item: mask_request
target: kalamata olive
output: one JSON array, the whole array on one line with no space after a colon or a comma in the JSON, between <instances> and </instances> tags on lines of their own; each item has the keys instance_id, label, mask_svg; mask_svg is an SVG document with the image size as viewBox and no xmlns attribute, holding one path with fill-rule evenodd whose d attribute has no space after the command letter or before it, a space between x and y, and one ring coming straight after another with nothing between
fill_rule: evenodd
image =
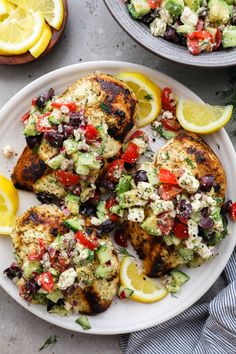
<instances>
[{"instance_id":1,"label":"kalamata olive","mask_svg":"<svg viewBox=\"0 0 236 354\"><path fill-rule=\"evenodd\" d=\"M13 279L16 277L21 278L22 276L22 271L19 267L15 265L11 265L9 268L5 269L3 273L8 277L8 278Z\"/></svg>"},{"instance_id":2,"label":"kalamata olive","mask_svg":"<svg viewBox=\"0 0 236 354\"><path fill-rule=\"evenodd\" d=\"M36 136L32 136L26 137L26 141L27 145L30 149L33 149L39 146L41 142L42 138L42 135L38 135Z\"/></svg>"},{"instance_id":3,"label":"kalamata olive","mask_svg":"<svg viewBox=\"0 0 236 354\"><path fill-rule=\"evenodd\" d=\"M225 214L224 215L228 214L230 209L232 205L232 201L230 200L228 200L228 201L222 204L221 209L221 214Z\"/></svg>"},{"instance_id":4,"label":"kalamata olive","mask_svg":"<svg viewBox=\"0 0 236 354\"><path fill-rule=\"evenodd\" d=\"M144 24L149 26L152 21L156 18L159 11L159 9L155 9L153 10L152 10L147 14L143 16L138 20L143 23L144 23Z\"/></svg>"},{"instance_id":5,"label":"kalamata olive","mask_svg":"<svg viewBox=\"0 0 236 354\"><path fill-rule=\"evenodd\" d=\"M78 128L80 125L82 121L83 115L81 112L70 112L69 116L70 118L70 123L73 127Z\"/></svg>"},{"instance_id":6,"label":"kalamata olive","mask_svg":"<svg viewBox=\"0 0 236 354\"><path fill-rule=\"evenodd\" d=\"M119 246L123 247L127 247L128 245L128 238L126 234L122 229L117 229L119 230L116 230L114 237L115 241Z\"/></svg>"},{"instance_id":7,"label":"kalamata olive","mask_svg":"<svg viewBox=\"0 0 236 354\"><path fill-rule=\"evenodd\" d=\"M168 41L175 43L179 43L180 41L179 37L176 31L176 29L170 26L168 26L164 35L164 39L166 39Z\"/></svg>"},{"instance_id":8,"label":"kalamata olive","mask_svg":"<svg viewBox=\"0 0 236 354\"><path fill-rule=\"evenodd\" d=\"M100 225L98 227L96 231L97 235L106 234L112 231L115 226L115 223L109 219L106 220Z\"/></svg>"},{"instance_id":9,"label":"kalamata olive","mask_svg":"<svg viewBox=\"0 0 236 354\"><path fill-rule=\"evenodd\" d=\"M177 206L177 215L180 221L185 224L187 223L192 211L192 206L190 202L186 199L181 199Z\"/></svg>"},{"instance_id":10,"label":"kalamata olive","mask_svg":"<svg viewBox=\"0 0 236 354\"><path fill-rule=\"evenodd\" d=\"M45 192L40 192L36 194L37 199L43 204L54 204L58 206L59 208L63 203L63 199L62 199L58 197L53 194Z\"/></svg>"},{"instance_id":11,"label":"kalamata olive","mask_svg":"<svg viewBox=\"0 0 236 354\"><path fill-rule=\"evenodd\" d=\"M82 189L81 185L77 184L78 185L66 186L64 187L66 192L70 193L71 194L79 196L81 193Z\"/></svg>"},{"instance_id":12,"label":"kalamata olive","mask_svg":"<svg viewBox=\"0 0 236 354\"><path fill-rule=\"evenodd\" d=\"M50 132L45 133L44 137L49 143L52 147L62 147L63 145L64 135L60 133L54 131L50 131Z\"/></svg>"},{"instance_id":13,"label":"kalamata olive","mask_svg":"<svg viewBox=\"0 0 236 354\"><path fill-rule=\"evenodd\" d=\"M46 95L40 95L37 100L36 103L36 105L39 107L37 108L43 109L45 107L47 100L45 96Z\"/></svg>"},{"instance_id":14,"label":"kalamata olive","mask_svg":"<svg viewBox=\"0 0 236 354\"><path fill-rule=\"evenodd\" d=\"M82 215L91 216L96 214L96 208L94 204L87 202L83 203L81 203L80 206L80 212Z\"/></svg>"},{"instance_id":15,"label":"kalamata olive","mask_svg":"<svg viewBox=\"0 0 236 354\"><path fill-rule=\"evenodd\" d=\"M27 281L25 285L26 290L27 290L30 294L35 295L40 288L40 287L36 281L37 280L33 279L28 281Z\"/></svg>"},{"instance_id":16,"label":"kalamata olive","mask_svg":"<svg viewBox=\"0 0 236 354\"><path fill-rule=\"evenodd\" d=\"M212 229L212 228L214 224L214 223L211 217L207 216L209 217L202 217L199 222L199 226L204 230L208 230Z\"/></svg>"},{"instance_id":17,"label":"kalamata olive","mask_svg":"<svg viewBox=\"0 0 236 354\"><path fill-rule=\"evenodd\" d=\"M55 96L55 93L53 88L50 88L46 94L45 93L45 97L47 101L52 99L53 96Z\"/></svg>"},{"instance_id":18,"label":"kalamata olive","mask_svg":"<svg viewBox=\"0 0 236 354\"><path fill-rule=\"evenodd\" d=\"M106 189L110 190L114 190L116 186L116 182L112 181L111 180L107 178L103 178L101 181L102 186Z\"/></svg>"},{"instance_id":19,"label":"kalamata olive","mask_svg":"<svg viewBox=\"0 0 236 354\"><path fill-rule=\"evenodd\" d=\"M65 124L63 124L63 133L62 133L65 139L66 139L71 136L73 135L74 128L72 126Z\"/></svg>"},{"instance_id":20,"label":"kalamata olive","mask_svg":"<svg viewBox=\"0 0 236 354\"><path fill-rule=\"evenodd\" d=\"M200 188L201 190L207 192L205 191L210 191L213 185L215 180L215 176L211 174L207 174L207 175L201 177L199 181L200 181Z\"/></svg>"},{"instance_id":21,"label":"kalamata olive","mask_svg":"<svg viewBox=\"0 0 236 354\"><path fill-rule=\"evenodd\" d=\"M136 165L136 163L129 163L125 162L124 165L125 169L128 171L132 170Z\"/></svg>"},{"instance_id":22,"label":"kalamata olive","mask_svg":"<svg viewBox=\"0 0 236 354\"><path fill-rule=\"evenodd\" d=\"M208 217L209 215L209 209L210 208L206 207L202 209L201 212L201 216L204 217Z\"/></svg>"},{"instance_id":23,"label":"kalamata olive","mask_svg":"<svg viewBox=\"0 0 236 354\"><path fill-rule=\"evenodd\" d=\"M139 170L135 172L134 175L134 179L136 186L138 183L139 182L148 182L147 172L144 170Z\"/></svg>"},{"instance_id":24,"label":"kalamata olive","mask_svg":"<svg viewBox=\"0 0 236 354\"><path fill-rule=\"evenodd\" d=\"M202 233L201 236L202 237L204 242L211 246L214 246L218 242L216 233L214 232L208 233L204 232L206 233Z\"/></svg>"}]
</instances>

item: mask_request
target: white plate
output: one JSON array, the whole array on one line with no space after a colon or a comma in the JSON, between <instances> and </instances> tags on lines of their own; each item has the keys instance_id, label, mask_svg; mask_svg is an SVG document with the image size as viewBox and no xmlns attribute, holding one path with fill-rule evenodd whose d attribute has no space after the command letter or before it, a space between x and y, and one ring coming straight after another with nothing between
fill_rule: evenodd
<instances>
[{"instance_id":1,"label":"white plate","mask_svg":"<svg viewBox=\"0 0 236 354\"><path fill-rule=\"evenodd\" d=\"M190 277L190 281L183 286L178 298L174 298L169 295L159 302L151 304L143 304L130 301L122 302L115 298L112 305L105 313L90 318L92 329L85 333L104 334L115 334L136 331L162 323L184 311L201 297L211 286L219 276L226 264L232 252L235 245L236 224L230 222L229 229L231 233L219 246L219 255L213 260L199 268L186 271ZM80 77L97 70L112 74L116 74L123 71L138 71L147 75L161 87L168 86L172 87L178 96L192 100L201 101L198 97L186 87L165 75L151 69L129 63L109 61L102 62L92 62L70 66L54 71L36 80L17 93L0 111L0 150L9 142L18 153L22 151L24 144L24 139L22 135L22 126L19 119L28 109L32 98L52 87L59 93ZM30 305L19 297L17 289L10 279L3 276L3 270L13 262L13 248L9 239L0 237L0 284L12 298L28 310L44 320L61 327L75 331L82 332L81 327L75 323L76 315L69 317L61 317L46 312L46 306ZM235 178L236 174L236 161L234 149L225 131L222 130L206 139L220 158L226 171L228 183L228 189L227 194L231 199L236 200ZM38 204L32 194L25 192L20 192L20 213L33 205ZM0 154L0 173L10 178L10 172L16 160L8 161ZM157 148L161 141L156 144Z\"/></svg>"}]
</instances>

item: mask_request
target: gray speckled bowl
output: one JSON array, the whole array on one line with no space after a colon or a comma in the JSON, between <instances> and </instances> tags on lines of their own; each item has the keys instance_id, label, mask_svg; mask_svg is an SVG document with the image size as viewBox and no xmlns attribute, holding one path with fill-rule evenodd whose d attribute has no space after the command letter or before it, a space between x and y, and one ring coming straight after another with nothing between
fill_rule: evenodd
<instances>
[{"instance_id":1,"label":"gray speckled bowl","mask_svg":"<svg viewBox=\"0 0 236 354\"><path fill-rule=\"evenodd\" d=\"M186 47L169 42L161 38L152 36L148 27L141 23L132 19L128 12L123 0L104 0L104 2L111 14L120 25L134 40L147 49L157 55L182 64L187 64L193 66L214 68L232 66L236 64L236 49L226 49L210 53L203 53L197 56L193 56L188 52Z\"/></svg>"}]
</instances>

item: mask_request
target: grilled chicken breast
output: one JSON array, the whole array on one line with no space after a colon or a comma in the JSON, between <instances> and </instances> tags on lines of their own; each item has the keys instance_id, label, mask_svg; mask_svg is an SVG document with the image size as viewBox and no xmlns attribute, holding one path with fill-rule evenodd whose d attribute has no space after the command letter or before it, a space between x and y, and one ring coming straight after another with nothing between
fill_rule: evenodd
<instances>
[{"instance_id":1,"label":"grilled chicken breast","mask_svg":"<svg viewBox=\"0 0 236 354\"><path fill-rule=\"evenodd\" d=\"M64 99L72 99L83 106L85 106L85 116L101 115L108 126L108 134L117 140L122 142L129 131L135 126L136 110L137 99L135 95L124 83L110 75L100 73L96 73L82 78L67 89L61 96Z\"/></svg>"},{"instance_id":2,"label":"grilled chicken breast","mask_svg":"<svg viewBox=\"0 0 236 354\"><path fill-rule=\"evenodd\" d=\"M183 264L183 259L181 259L173 246L167 246L161 237L149 235L145 230L143 230L140 224L132 221L128 221L125 225L124 230L126 231L127 235L130 240L132 245L136 251L139 257L143 262L144 273L150 277L159 277L167 273L172 269L177 267Z\"/></svg>"},{"instance_id":3,"label":"grilled chicken breast","mask_svg":"<svg viewBox=\"0 0 236 354\"><path fill-rule=\"evenodd\" d=\"M157 166L166 168L172 171L183 169L190 169L193 175L198 179L208 174L212 174L215 178L214 186L214 195L220 197L224 197L226 190L226 178L224 169L219 159L208 144L201 137L196 134L182 130L177 134L175 138L162 147L157 153L155 162Z\"/></svg>"}]
</instances>

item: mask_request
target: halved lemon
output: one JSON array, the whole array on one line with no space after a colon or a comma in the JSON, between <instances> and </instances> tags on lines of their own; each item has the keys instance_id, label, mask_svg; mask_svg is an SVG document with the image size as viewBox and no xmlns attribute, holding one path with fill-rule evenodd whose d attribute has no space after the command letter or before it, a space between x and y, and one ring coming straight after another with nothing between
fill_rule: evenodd
<instances>
[{"instance_id":1,"label":"halved lemon","mask_svg":"<svg viewBox=\"0 0 236 354\"><path fill-rule=\"evenodd\" d=\"M19 203L18 193L14 186L12 182L3 176L0 175L0 234L9 234L11 231L15 221L15 215L18 209Z\"/></svg>"},{"instance_id":2,"label":"halved lemon","mask_svg":"<svg viewBox=\"0 0 236 354\"><path fill-rule=\"evenodd\" d=\"M45 25L41 36L38 42L30 49L29 50L32 55L36 58L38 58L45 50L47 48L52 36L52 32L50 26L48 26L45 22Z\"/></svg>"},{"instance_id":3,"label":"halved lemon","mask_svg":"<svg viewBox=\"0 0 236 354\"><path fill-rule=\"evenodd\" d=\"M6 0L0 0L0 22L5 20L15 9L15 6L13 4Z\"/></svg>"},{"instance_id":4,"label":"halved lemon","mask_svg":"<svg viewBox=\"0 0 236 354\"><path fill-rule=\"evenodd\" d=\"M176 112L177 118L182 127L186 130L201 134L207 134L212 133L220 129L226 125L229 121L232 116L233 110L233 105L221 106L214 106L206 104L180 99L177 105L177 110Z\"/></svg>"},{"instance_id":5,"label":"halved lemon","mask_svg":"<svg viewBox=\"0 0 236 354\"><path fill-rule=\"evenodd\" d=\"M164 286L159 279L152 279L147 277L134 261L131 257L124 257L121 262L120 269L120 279L121 285L134 291L134 293L130 297L132 300L145 303L150 303L158 301L165 297L168 293L167 289Z\"/></svg>"},{"instance_id":6,"label":"halved lemon","mask_svg":"<svg viewBox=\"0 0 236 354\"><path fill-rule=\"evenodd\" d=\"M26 10L41 11L42 14L49 25L58 30L59 30L62 24L64 16L64 8L62 0L9 0L9 1L18 6Z\"/></svg>"},{"instance_id":7,"label":"halved lemon","mask_svg":"<svg viewBox=\"0 0 236 354\"><path fill-rule=\"evenodd\" d=\"M36 43L39 39L43 30L45 22L40 12L30 13L21 8L17 8L7 19L0 23L0 52L6 54L19 54L24 53Z\"/></svg>"},{"instance_id":8,"label":"halved lemon","mask_svg":"<svg viewBox=\"0 0 236 354\"><path fill-rule=\"evenodd\" d=\"M136 72L125 72L118 75L118 79L122 80L128 87L134 91L138 100L137 115L137 120L136 124L138 128L142 127L150 123L157 118L161 111L161 90L154 82L144 75Z\"/></svg>"}]
</instances>

